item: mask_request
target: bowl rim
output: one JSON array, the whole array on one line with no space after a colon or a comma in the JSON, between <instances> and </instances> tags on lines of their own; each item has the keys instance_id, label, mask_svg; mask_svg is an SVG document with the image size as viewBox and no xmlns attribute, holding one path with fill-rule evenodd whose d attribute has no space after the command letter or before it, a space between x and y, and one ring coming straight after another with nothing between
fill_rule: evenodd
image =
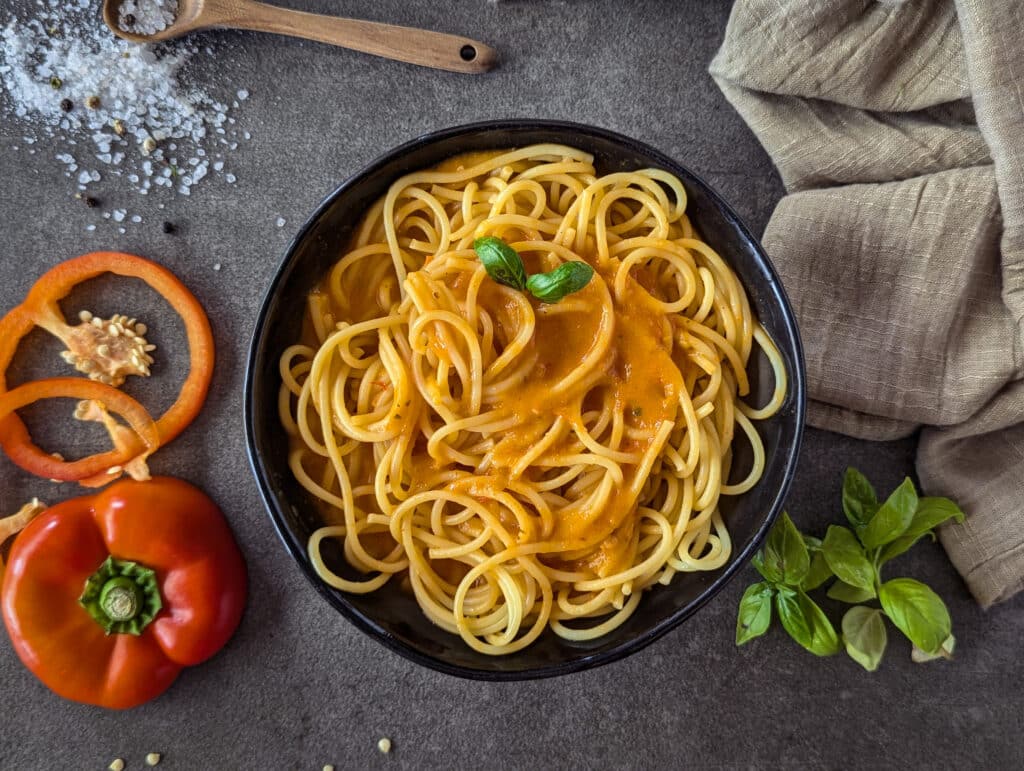
<instances>
[{"instance_id":1,"label":"bowl rim","mask_svg":"<svg viewBox=\"0 0 1024 771\"><path fill-rule=\"evenodd\" d=\"M640 141L611 130L569 121L537 119L501 119L464 124L424 133L385 152L349 176L324 197L290 241L260 305L250 337L244 379L243 417L248 462L278 537L317 592L358 629L405 659L451 676L484 681L520 681L560 676L608 664L641 650L679 626L717 595L753 556L781 512L796 471L806 420L805 358L796 317L778 273L758 239L753 236L733 208L701 176L664 153ZM768 286L778 302L787 345L792 349L795 367L788 375L793 395L796 432L787 448L782 483L775 492L766 515L746 547L734 555L695 599L639 635L620 643L615 647L571 660L515 671L482 669L449 662L416 649L396 637L349 602L343 592L332 590L316 573L305 550L292 533L269 482L270 473L256 449L256 408L253 385L257 376L256 361L265 345L266 321L278 289L302 243L338 197L386 165L423 146L466 135L497 130L553 130L609 141L653 158L658 164L674 173L681 170L701 185L727 222L750 243L759 268L769 276Z\"/></svg>"}]
</instances>

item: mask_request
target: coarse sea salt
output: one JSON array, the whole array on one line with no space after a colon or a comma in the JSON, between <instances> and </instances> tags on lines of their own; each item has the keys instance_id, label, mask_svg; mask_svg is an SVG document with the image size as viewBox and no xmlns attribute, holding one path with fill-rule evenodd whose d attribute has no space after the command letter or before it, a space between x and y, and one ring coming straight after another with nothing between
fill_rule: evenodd
<instances>
[{"instance_id":1,"label":"coarse sea salt","mask_svg":"<svg viewBox=\"0 0 1024 771\"><path fill-rule=\"evenodd\" d=\"M177 0L124 0L120 6L119 11L118 25L121 30L141 35L151 35L164 30L173 23L177 15L178 5Z\"/></svg>"},{"instance_id":2,"label":"coarse sea salt","mask_svg":"<svg viewBox=\"0 0 1024 771\"><path fill-rule=\"evenodd\" d=\"M125 187L145 196L163 177L168 194L189 195L194 184L214 174L234 183L234 176L221 173L228 153L219 140L226 135L229 149L248 133L236 130L229 120L227 99L217 99L195 86L186 86L178 79L189 60L196 55L212 56L215 51L179 41L155 45L136 45L114 37L101 21L96 0L40 0L22 5L21 18L11 16L0 30L0 123L22 122L22 143L28 147L44 140L52 149L60 173L72 178L72 191L82 195L102 181L101 199ZM134 16L137 32L149 35L173 22L178 6L177 0L124 0L120 13ZM136 221L125 212L118 222ZM241 99L248 91L234 88ZM189 174L177 176L180 168L188 169Z\"/></svg>"}]
</instances>

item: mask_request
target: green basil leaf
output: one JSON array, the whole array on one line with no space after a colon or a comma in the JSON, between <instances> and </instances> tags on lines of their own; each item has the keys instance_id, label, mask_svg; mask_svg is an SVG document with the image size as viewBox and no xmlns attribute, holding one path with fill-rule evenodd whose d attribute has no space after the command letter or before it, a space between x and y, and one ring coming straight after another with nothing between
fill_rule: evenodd
<instances>
[{"instance_id":1,"label":"green basil leaf","mask_svg":"<svg viewBox=\"0 0 1024 771\"><path fill-rule=\"evenodd\" d=\"M847 528L833 525L829 527L823 543L823 554L833 573L846 584L863 589L873 588L876 578L875 569L866 556L863 548L854 534Z\"/></svg>"},{"instance_id":2,"label":"green basil leaf","mask_svg":"<svg viewBox=\"0 0 1024 771\"><path fill-rule=\"evenodd\" d=\"M766 581L773 583L777 583L781 581L782 575L781 570L775 561L770 564L766 563L764 549L758 551L752 559L752 563L755 568Z\"/></svg>"},{"instance_id":3,"label":"green basil leaf","mask_svg":"<svg viewBox=\"0 0 1024 771\"><path fill-rule=\"evenodd\" d=\"M775 597L777 613L782 624L791 637L803 647L807 648L811 645L812 634L810 624L803 611L796 591L788 587L780 586Z\"/></svg>"},{"instance_id":4,"label":"green basil leaf","mask_svg":"<svg viewBox=\"0 0 1024 771\"><path fill-rule=\"evenodd\" d=\"M808 549L812 554L820 550L822 546L822 539L817 538L809 535L803 534L802 537Z\"/></svg>"},{"instance_id":5,"label":"green basil leaf","mask_svg":"<svg viewBox=\"0 0 1024 771\"><path fill-rule=\"evenodd\" d=\"M776 581L791 586L798 586L808 573L810 561L808 549L801 535L786 512L783 512L770 533L764 548L764 567L772 573L779 576Z\"/></svg>"},{"instance_id":6,"label":"green basil leaf","mask_svg":"<svg viewBox=\"0 0 1024 771\"><path fill-rule=\"evenodd\" d=\"M964 522L964 514L954 502L946 498L937 498L928 497L919 499L917 508L909 526L902 536L882 547L878 560L879 566L906 552L923 537L930 535L935 527L950 519L960 522Z\"/></svg>"},{"instance_id":7,"label":"green basil leaf","mask_svg":"<svg viewBox=\"0 0 1024 771\"><path fill-rule=\"evenodd\" d=\"M859 535L864 546L870 549L879 547L897 539L907 530L917 508L918 498L912 481L907 477L903 482L880 507Z\"/></svg>"},{"instance_id":8,"label":"green basil leaf","mask_svg":"<svg viewBox=\"0 0 1024 771\"><path fill-rule=\"evenodd\" d=\"M764 634L769 627L771 619L773 590L769 584L762 582L749 586L740 601L737 620L736 633L736 644L741 645Z\"/></svg>"},{"instance_id":9,"label":"green basil leaf","mask_svg":"<svg viewBox=\"0 0 1024 771\"><path fill-rule=\"evenodd\" d=\"M543 302L551 304L556 303L569 294L574 293L584 288L590 282L595 270L587 263L579 261L570 261L562 264L550 272L531 275L526 281L526 288L537 298Z\"/></svg>"},{"instance_id":10,"label":"green basil leaf","mask_svg":"<svg viewBox=\"0 0 1024 771\"><path fill-rule=\"evenodd\" d=\"M884 653L887 642L887 634L881 610L860 606L849 609L844 616L841 624L844 643L847 654L868 671L876 670Z\"/></svg>"},{"instance_id":11,"label":"green basil leaf","mask_svg":"<svg viewBox=\"0 0 1024 771\"><path fill-rule=\"evenodd\" d=\"M878 560L879 567L894 558L906 552L919 540L929 534L930 531L923 534L912 536L904 535L889 543L882 547L879 553Z\"/></svg>"},{"instance_id":12,"label":"green basil leaf","mask_svg":"<svg viewBox=\"0 0 1024 771\"><path fill-rule=\"evenodd\" d=\"M827 592L827 597L849 604L858 604L869 600L875 598L876 594L874 588L862 588L849 585L842 581L836 581Z\"/></svg>"},{"instance_id":13,"label":"green basil leaf","mask_svg":"<svg viewBox=\"0 0 1024 771\"><path fill-rule=\"evenodd\" d=\"M824 555L821 551L816 551L811 558L809 570L800 585L803 590L808 591L816 589L834 575Z\"/></svg>"},{"instance_id":14,"label":"green basil leaf","mask_svg":"<svg viewBox=\"0 0 1024 771\"><path fill-rule=\"evenodd\" d=\"M850 466L845 473L842 492L842 502L844 513L851 524L856 528L863 527L871 518L878 506L877 495L872 485L862 473Z\"/></svg>"},{"instance_id":15,"label":"green basil leaf","mask_svg":"<svg viewBox=\"0 0 1024 771\"><path fill-rule=\"evenodd\" d=\"M911 658L914 663L923 663L941 658L949 660L953 659L953 654L955 646L955 637L951 634L943 643L938 652L934 653L928 653L922 650L915 645L912 646Z\"/></svg>"},{"instance_id":16,"label":"green basil leaf","mask_svg":"<svg viewBox=\"0 0 1024 771\"><path fill-rule=\"evenodd\" d=\"M806 617L810 620L812 631L812 644L809 650L817 656L829 656L838 653L841 648L839 638L832 624L818 605L802 591L799 594L799 601Z\"/></svg>"},{"instance_id":17,"label":"green basil leaf","mask_svg":"<svg viewBox=\"0 0 1024 771\"><path fill-rule=\"evenodd\" d=\"M840 648L839 639L831 623L817 605L801 590L793 590L786 587L779 587L776 596L776 608L783 626L793 639L810 652L819 656L828 656L837 653Z\"/></svg>"},{"instance_id":18,"label":"green basil leaf","mask_svg":"<svg viewBox=\"0 0 1024 771\"><path fill-rule=\"evenodd\" d=\"M493 236L487 236L474 240L473 248L491 279L498 283L523 291L527 285L527 280L525 268L521 258L511 246L501 239Z\"/></svg>"},{"instance_id":19,"label":"green basil leaf","mask_svg":"<svg viewBox=\"0 0 1024 771\"><path fill-rule=\"evenodd\" d=\"M960 523L964 522L964 515L956 503L947 498L935 497L925 497L919 499L914 515L903 536L921 536L950 519Z\"/></svg>"},{"instance_id":20,"label":"green basil leaf","mask_svg":"<svg viewBox=\"0 0 1024 771\"><path fill-rule=\"evenodd\" d=\"M940 597L923 583L909 578L897 578L886 582L880 586L879 599L884 611L898 629L919 648L926 653L937 653L951 632L951 620L947 609Z\"/></svg>"}]
</instances>

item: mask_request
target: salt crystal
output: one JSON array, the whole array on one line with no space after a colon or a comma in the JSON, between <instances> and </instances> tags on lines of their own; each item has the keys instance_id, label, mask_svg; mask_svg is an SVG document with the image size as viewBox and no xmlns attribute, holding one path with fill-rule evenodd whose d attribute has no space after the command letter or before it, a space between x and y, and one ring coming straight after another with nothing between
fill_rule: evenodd
<instances>
[{"instance_id":1,"label":"salt crystal","mask_svg":"<svg viewBox=\"0 0 1024 771\"><path fill-rule=\"evenodd\" d=\"M283 217L279 216L276 221L276 225L278 228L282 228L286 223L286 219Z\"/></svg>"},{"instance_id":2,"label":"salt crystal","mask_svg":"<svg viewBox=\"0 0 1024 771\"><path fill-rule=\"evenodd\" d=\"M45 139L58 149L91 142L96 160L110 167L127 166L123 179L141 193L142 183L152 172L140 172L143 141L151 136L158 144L151 157L159 161L165 158L158 143L166 143L187 158L204 158L210 139L208 128L232 123L228 107L248 97L246 89L238 90L238 100L214 99L199 89L179 83L179 73L192 56L214 56L213 47L200 47L186 41L174 41L155 47L135 45L111 36L96 12L96 0L38 0L19 4L21 9L0 32L0 125L8 122L5 114L24 123L23 145L11 145L34 155L33 145ZM174 22L180 0L124 0L119 7L119 23L124 29L127 14L134 16L133 31L148 35ZM79 189L102 178L96 170L76 174ZM77 171L76 161L66 153L59 154L62 175ZM63 83L56 98L49 78L60 77ZM59 108L64 97L76 106L68 113ZM58 19L60 34L48 33ZM115 178L122 172L112 167L107 175ZM191 187L207 173L192 176ZM97 107L85 107L94 100Z\"/></svg>"},{"instance_id":3,"label":"salt crystal","mask_svg":"<svg viewBox=\"0 0 1024 771\"><path fill-rule=\"evenodd\" d=\"M88 224L85 229L88 231L95 231L96 227L95 224Z\"/></svg>"},{"instance_id":4,"label":"salt crystal","mask_svg":"<svg viewBox=\"0 0 1024 771\"><path fill-rule=\"evenodd\" d=\"M241 89L237 91L237 96L240 101L246 100L249 96L249 91L245 89Z\"/></svg>"},{"instance_id":5,"label":"salt crystal","mask_svg":"<svg viewBox=\"0 0 1024 771\"><path fill-rule=\"evenodd\" d=\"M135 223L139 223L143 220L141 216L136 214L137 215L132 215L131 220L131 222Z\"/></svg>"},{"instance_id":6,"label":"salt crystal","mask_svg":"<svg viewBox=\"0 0 1024 771\"><path fill-rule=\"evenodd\" d=\"M124 227L120 227L119 226L118 231L121 234L125 234L126 232L126 228Z\"/></svg>"},{"instance_id":7,"label":"salt crystal","mask_svg":"<svg viewBox=\"0 0 1024 771\"><path fill-rule=\"evenodd\" d=\"M122 30L140 35L152 35L164 30L173 23L177 14L178 6L177 0L125 0L121 4L119 10L118 26Z\"/></svg>"},{"instance_id":8,"label":"salt crystal","mask_svg":"<svg viewBox=\"0 0 1024 771\"><path fill-rule=\"evenodd\" d=\"M123 221L126 215L126 209L118 209L114 210L112 214L114 221L119 222Z\"/></svg>"},{"instance_id":9,"label":"salt crystal","mask_svg":"<svg viewBox=\"0 0 1024 771\"><path fill-rule=\"evenodd\" d=\"M225 175L225 181L229 183L230 184L232 184L236 182L236 178L234 174L229 173Z\"/></svg>"}]
</instances>

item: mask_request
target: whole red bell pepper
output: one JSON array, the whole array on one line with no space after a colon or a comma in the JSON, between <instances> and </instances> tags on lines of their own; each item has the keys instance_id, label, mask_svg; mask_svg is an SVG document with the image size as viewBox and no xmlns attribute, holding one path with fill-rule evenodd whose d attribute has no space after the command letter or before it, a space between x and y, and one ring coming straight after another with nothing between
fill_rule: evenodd
<instances>
[{"instance_id":1,"label":"whole red bell pepper","mask_svg":"<svg viewBox=\"0 0 1024 771\"><path fill-rule=\"evenodd\" d=\"M195 486L174 478L160 477L144 482L121 480L98 494L70 499L41 513L14 539L0 591L3 618L14 647L24 664L50 689L68 699L110 708L129 708L153 699L169 687L183 667L199 664L223 647L239 623L245 602L247 581L244 561L231 532L217 505Z\"/></svg>"}]
</instances>

